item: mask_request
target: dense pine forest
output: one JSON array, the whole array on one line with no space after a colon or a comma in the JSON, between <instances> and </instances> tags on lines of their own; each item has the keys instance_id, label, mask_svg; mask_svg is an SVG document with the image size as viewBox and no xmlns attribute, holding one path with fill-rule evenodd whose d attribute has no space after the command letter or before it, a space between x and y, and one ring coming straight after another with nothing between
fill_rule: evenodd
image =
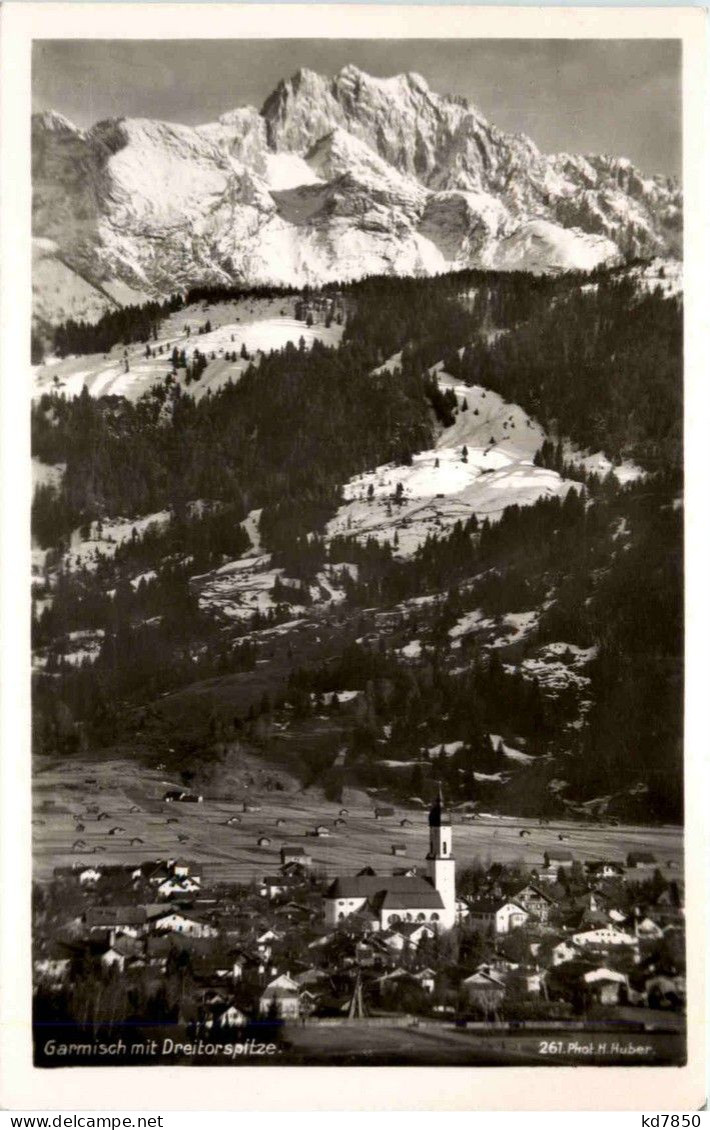
<instances>
[{"instance_id":1,"label":"dense pine forest","mask_svg":"<svg viewBox=\"0 0 710 1130\"><path fill-rule=\"evenodd\" d=\"M307 727L314 698L328 704L343 686L362 691L360 712L342 720L346 753L340 768L332 769L333 749L300 754L304 779L321 778L334 793L346 778L418 795L424 785L419 764L403 782L380 764L438 743L461 742L454 756L440 758L435 770L455 799L494 792L473 775L501 773L505 759L489 734L516 735L534 760L511 803L545 812L551 801L544 783L561 772L579 799L645 782L645 810L652 819L679 819L682 812L682 311L680 301L641 291L620 272L544 277L467 271L432 279L373 278L335 288L347 316L340 346L289 347L255 358L238 381L194 401L170 375L136 403L117 397L43 395L32 408L33 454L44 463L67 466L59 484L38 487L33 504L33 533L47 553L53 599L33 615L34 642L48 657L35 685L35 744L38 751L62 753L136 739L191 757L214 757L220 741L250 741L270 752L269 735L278 712ZM492 389L539 420L550 437L534 461L564 472L577 488L526 507L509 507L496 523L470 517L403 560L392 545L323 535L348 478L386 462L406 464L453 420L453 407L428 370L439 361L458 380ZM274 610L226 627L199 600L193 578L238 557L250 544L240 522L259 508L261 542L288 581L277 580ZM345 599L330 620L330 652L305 658L272 649L256 680L257 632L291 619L293 606L305 607L324 565L340 580ZM106 316L95 327L64 325L54 335L58 352L101 351L118 342L149 341L159 319L185 302L232 300L243 292L204 291ZM556 641L595 651L586 692L551 695L520 670L527 649ZM253 696L196 711L183 744L153 707L157 696L201 680L228 677L254 688ZM71 532L113 516L137 516L169 510L171 522L134 535L109 557L71 568ZM472 636L453 657L448 634L459 618L477 608L494 623L506 614L539 609L534 637L508 652L485 647ZM564 464L561 440L641 465L646 475L627 485ZM372 632L372 614L432 595L438 599L419 614L422 657L413 665L397 648L402 616ZM96 661L72 666L63 657L69 632L102 632ZM378 368L398 353L397 366Z\"/></svg>"}]
</instances>

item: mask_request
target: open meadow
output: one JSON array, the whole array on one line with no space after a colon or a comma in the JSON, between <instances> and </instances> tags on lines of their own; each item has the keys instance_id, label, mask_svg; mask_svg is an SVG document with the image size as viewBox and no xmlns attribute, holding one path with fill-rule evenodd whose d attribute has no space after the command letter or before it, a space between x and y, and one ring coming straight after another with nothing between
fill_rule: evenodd
<instances>
[{"instance_id":1,"label":"open meadow","mask_svg":"<svg viewBox=\"0 0 710 1130\"><path fill-rule=\"evenodd\" d=\"M367 864L383 874L404 866L424 867L428 841L426 808L395 806L393 817L375 818L375 805L382 802L354 790L342 804L326 800L318 788L303 790L283 771L256 760L244 770L242 787L220 796L213 790L205 794L203 803L163 802L163 793L181 783L129 759L98 762L75 758L36 763L33 796L34 877L43 882L50 878L54 867L85 863L136 863L148 859L186 857L194 863L206 882L252 882L279 868L281 846L296 845L307 848L315 868L326 875L353 874ZM542 826L535 820L491 815L464 822L454 814L454 851L460 870L476 859L542 865L543 853L564 846L580 861L603 858L623 861L631 850L653 852L662 872L671 878L683 872L683 830L678 826L598 825L556 821ZM392 855L393 843L405 844L405 855ZM328 828L328 836L313 836L317 824ZM258 840L265 837L270 842L259 847Z\"/></svg>"}]
</instances>

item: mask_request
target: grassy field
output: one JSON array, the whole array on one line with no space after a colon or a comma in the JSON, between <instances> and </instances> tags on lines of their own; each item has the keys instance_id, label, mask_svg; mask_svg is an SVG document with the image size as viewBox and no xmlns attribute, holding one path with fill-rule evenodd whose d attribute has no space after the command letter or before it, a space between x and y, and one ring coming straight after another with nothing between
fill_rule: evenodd
<instances>
[{"instance_id":1,"label":"grassy field","mask_svg":"<svg viewBox=\"0 0 710 1130\"><path fill-rule=\"evenodd\" d=\"M99 762L78 759L36 763L33 796L34 867L37 880L49 880L54 867L86 862L136 863L145 859L184 856L197 864L205 881L251 882L279 867L281 846L295 844L308 848L314 865L329 875L353 873L367 864L384 873L411 863L424 868L428 837L426 809L396 808L394 818L374 819L375 800L353 790L342 805L325 800L318 788L304 790L281 769L247 757L228 783L229 801L207 792L202 804L163 803L162 793L179 782L127 758ZM624 859L630 850L653 851L662 870L670 877L680 874L684 855L681 827L601 826L556 822L542 827L534 820L490 816L465 824L454 823L454 852L460 868L478 857L482 862L522 860L529 865L541 865L544 851L560 846L559 835L579 861L596 858ZM392 842L406 843L406 856L394 857L390 850ZM311 836L316 824L328 825L331 833L325 838ZM341 806L349 809L345 824L335 827ZM264 834L271 842L262 848L256 842ZM243 813L243 800L259 809ZM399 826L405 816L413 822L411 828ZM227 824L236 815L240 823ZM283 787L274 792L275 780Z\"/></svg>"},{"instance_id":2,"label":"grassy field","mask_svg":"<svg viewBox=\"0 0 710 1130\"><path fill-rule=\"evenodd\" d=\"M685 1058L685 1039L682 1032L647 1032L628 1034L616 1030L607 1032L562 1032L514 1034L462 1030L427 1025L405 1028L400 1027L338 1026L336 1036L333 1027L312 1025L288 1030L289 1046L283 1051L286 1062L375 1065L516 1065L554 1066L567 1065L654 1065L683 1063Z\"/></svg>"}]
</instances>

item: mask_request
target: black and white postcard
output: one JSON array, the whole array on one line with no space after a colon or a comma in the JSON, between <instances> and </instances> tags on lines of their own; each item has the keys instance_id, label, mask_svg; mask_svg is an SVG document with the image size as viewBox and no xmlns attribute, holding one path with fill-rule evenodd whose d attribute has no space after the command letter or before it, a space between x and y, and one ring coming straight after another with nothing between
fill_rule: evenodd
<instances>
[{"instance_id":1,"label":"black and white postcard","mask_svg":"<svg viewBox=\"0 0 710 1130\"><path fill-rule=\"evenodd\" d=\"M267 1107L277 1091L329 1077L332 1105L369 1105L355 1080L368 1067L374 1106L443 1105L527 1104L512 1082L526 1068L532 1105L559 1102L556 1078L584 1105L605 1105L599 1081L617 1068L613 1107L655 1094L673 1109L701 1102L702 731L686 723L686 474L684 416L697 357L698 259L703 224L689 218L703 138L687 124L701 91L697 76L703 14L686 9L616 11L195 6L10 4L3 15L18 52L4 88L8 193L2 387L16 427L5 455L3 530L17 631L3 632L7 697L4 849L16 877L18 926L5 918L5 978L26 986L12 1052L52 1107L101 1083L126 1104L125 1069L141 1093L158 1094L167 1067L188 1104L234 1093L233 1070Z\"/></svg>"}]
</instances>

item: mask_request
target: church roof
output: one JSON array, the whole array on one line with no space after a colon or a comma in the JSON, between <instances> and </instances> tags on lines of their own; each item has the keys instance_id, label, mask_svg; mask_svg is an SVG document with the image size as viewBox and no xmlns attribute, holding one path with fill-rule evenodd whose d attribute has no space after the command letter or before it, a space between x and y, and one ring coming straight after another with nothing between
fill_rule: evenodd
<instances>
[{"instance_id":1,"label":"church roof","mask_svg":"<svg viewBox=\"0 0 710 1130\"><path fill-rule=\"evenodd\" d=\"M430 885L427 891L397 891L385 890L379 893L371 901L376 910L397 910L443 909L444 905L440 893Z\"/></svg>"},{"instance_id":2,"label":"church roof","mask_svg":"<svg viewBox=\"0 0 710 1130\"><path fill-rule=\"evenodd\" d=\"M410 897L417 895L427 896L431 899L436 893L430 882L426 878L419 876L394 876L359 875L351 877L338 877L326 891L326 897L330 899L355 898L373 898L382 892Z\"/></svg>"}]
</instances>

